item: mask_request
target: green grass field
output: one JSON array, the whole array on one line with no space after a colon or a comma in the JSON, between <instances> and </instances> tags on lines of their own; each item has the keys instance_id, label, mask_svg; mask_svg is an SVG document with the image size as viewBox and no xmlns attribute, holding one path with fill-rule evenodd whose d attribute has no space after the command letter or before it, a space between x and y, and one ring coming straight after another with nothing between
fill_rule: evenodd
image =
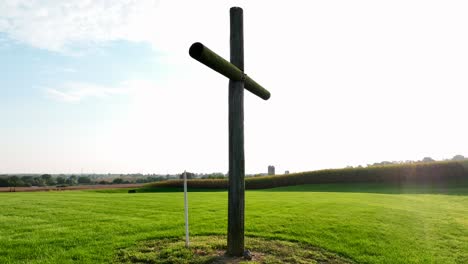
<instances>
[{"instance_id":1,"label":"green grass field","mask_svg":"<svg viewBox=\"0 0 468 264\"><path fill-rule=\"evenodd\" d=\"M468 187L438 189L409 187L401 189L389 186L355 184L351 185L308 185L246 192L246 235L302 242L325 249L360 263L468 263ZM19 193L0 193L0 263L108 263L114 261L119 249L131 247L143 240L184 236L183 208L183 194L175 192L160 192L129 194L119 191L68 191L62 192ZM224 235L226 231L227 207L227 192L194 192L189 194L191 235Z\"/></svg>"}]
</instances>

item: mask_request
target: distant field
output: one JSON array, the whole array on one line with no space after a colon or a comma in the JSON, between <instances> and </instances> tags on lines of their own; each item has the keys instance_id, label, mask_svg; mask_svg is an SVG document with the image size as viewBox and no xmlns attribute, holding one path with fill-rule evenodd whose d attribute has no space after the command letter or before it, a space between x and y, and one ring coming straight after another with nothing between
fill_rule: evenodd
<instances>
[{"instance_id":1,"label":"distant field","mask_svg":"<svg viewBox=\"0 0 468 264\"><path fill-rule=\"evenodd\" d=\"M114 184L110 185L81 185L73 186L59 187L53 186L35 187L37 186L29 187L0 187L0 192L26 192L49 191L54 191L77 190L100 189L107 189L130 188L138 188L143 186L143 184Z\"/></svg>"},{"instance_id":2,"label":"distant field","mask_svg":"<svg viewBox=\"0 0 468 264\"><path fill-rule=\"evenodd\" d=\"M310 184L342 184L369 183L390 184L402 186L413 185L419 185L445 187L451 185L459 185L468 183L468 159L460 161L447 161L394 164L356 168L327 169L321 170L300 172L290 174L254 177L245 177L245 186L247 190L263 189ZM204 189L227 189L228 179L192 179L187 182L189 187ZM146 186L154 188L182 188L183 184L183 180L172 180L168 181L161 181L147 184Z\"/></svg>"},{"instance_id":3,"label":"distant field","mask_svg":"<svg viewBox=\"0 0 468 264\"><path fill-rule=\"evenodd\" d=\"M303 242L331 251L360 263L468 263L468 187L437 189L404 186L400 188L375 184L352 184L346 185L329 184L325 185L307 185L246 192L246 235ZM0 193L0 263L108 263L114 260L119 249L130 247L139 241L167 237L183 237L184 232L183 217L183 194L176 192L162 192L129 194L122 190L93 190L91 191ZM223 191L213 192L194 192L189 194L191 235L224 235L226 231L227 193Z\"/></svg>"}]
</instances>

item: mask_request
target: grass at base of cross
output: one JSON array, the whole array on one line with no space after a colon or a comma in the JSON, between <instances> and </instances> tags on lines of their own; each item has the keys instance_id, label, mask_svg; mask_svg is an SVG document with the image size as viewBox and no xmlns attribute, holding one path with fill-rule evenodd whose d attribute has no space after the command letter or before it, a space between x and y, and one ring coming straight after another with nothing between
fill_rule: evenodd
<instances>
[{"instance_id":1,"label":"grass at base of cross","mask_svg":"<svg viewBox=\"0 0 468 264\"><path fill-rule=\"evenodd\" d=\"M280 263L325 263L344 264L353 262L337 255L315 247L302 243L295 243L287 241L275 240L270 240L257 237L246 237L246 247L251 253L252 260L248 260L243 257L232 257L224 255L227 249L226 244L226 237L220 236L197 236L191 238L190 248L186 248L183 239L179 238L170 238L164 239L143 241L132 247L119 250L114 263L169 263L176 264L180 263L189 264L216 263L243 263L258 264L263 263L267 264Z\"/></svg>"}]
</instances>

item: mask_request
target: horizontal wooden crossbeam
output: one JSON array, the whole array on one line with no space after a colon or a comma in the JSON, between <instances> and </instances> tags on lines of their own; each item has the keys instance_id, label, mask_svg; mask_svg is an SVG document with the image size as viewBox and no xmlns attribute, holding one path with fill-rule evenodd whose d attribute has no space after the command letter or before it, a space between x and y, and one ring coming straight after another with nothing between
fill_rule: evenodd
<instances>
[{"instance_id":1,"label":"horizontal wooden crossbeam","mask_svg":"<svg viewBox=\"0 0 468 264\"><path fill-rule=\"evenodd\" d=\"M248 76L242 71L234 65L212 51L201 43L197 42L190 47L189 52L191 57L212 69L230 79L236 81L244 81L244 88L263 99L268 100L271 96L269 91L264 88Z\"/></svg>"}]
</instances>

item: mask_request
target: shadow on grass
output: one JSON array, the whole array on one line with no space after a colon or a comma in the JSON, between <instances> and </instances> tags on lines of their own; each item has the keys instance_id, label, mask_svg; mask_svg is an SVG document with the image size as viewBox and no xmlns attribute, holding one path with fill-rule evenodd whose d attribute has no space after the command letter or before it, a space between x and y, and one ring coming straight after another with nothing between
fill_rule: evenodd
<instances>
[{"instance_id":1,"label":"shadow on grass","mask_svg":"<svg viewBox=\"0 0 468 264\"><path fill-rule=\"evenodd\" d=\"M370 183L351 183L349 184L313 184L301 185L284 187L280 187L269 189L259 190L257 191L280 192L338 192L361 193L397 194L432 194L455 195L468 195L468 183L451 184L441 185L407 184L400 184L402 185L394 184Z\"/></svg>"},{"instance_id":2,"label":"shadow on grass","mask_svg":"<svg viewBox=\"0 0 468 264\"><path fill-rule=\"evenodd\" d=\"M432 194L455 195L468 195L468 182L463 183L439 185L409 184L401 184L365 183L333 184L312 184L282 187L266 189L249 190L247 191L268 192L336 192L359 193L397 194ZM183 192L183 188L171 187L163 187L159 188L149 187L138 188L137 193L147 193L156 192L160 193L171 192ZM203 188L189 188L188 192L223 192L228 191L225 189Z\"/></svg>"},{"instance_id":3,"label":"shadow on grass","mask_svg":"<svg viewBox=\"0 0 468 264\"><path fill-rule=\"evenodd\" d=\"M183 192L183 188L175 187L145 187L137 189L137 192L142 193L161 192ZM188 192L225 192L228 190L224 189L206 188L188 188Z\"/></svg>"},{"instance_id":4,"label":"shadow on grass","mask_svg":"<svg viewBox=\"0 0 468 264\"><path fill-rule=\"evenodd\" d=\"M441 185L421 184L403 184L367 183L327 184L310 184L264 189L248 190L246 191L261 192L334 192L357 193L399 194L432 194L455 195L468 195L468 182L464 182L462 183L454 183ZM183 188L175 187L144 187L133 189L138 193L165 193L184 192ZM189 188L188 191L192 193L195 192L226 192L226 189L204 188ZM93 192L114 193L127 193L131 189L109 189L105 190L88 190Z\"/></svg>"},{"instance_id":5,"label":"shadow on grass","mask_svg":"<svg viewBox=\"0 0 468 264\"><path fill-rule=\"evenodd\" d=\"M105 193L127 193L131 194L138 193L166 193L183 192L183 188L173 187L144 187L140 188L113 189L97 190L83 190L88 192ZM204 188L206 189L198 188L190 188L189 187L188 192L224 192L228 191L224 189ZM135 192L132 191L135 190Z\"/></svg>"}]
</instances>

